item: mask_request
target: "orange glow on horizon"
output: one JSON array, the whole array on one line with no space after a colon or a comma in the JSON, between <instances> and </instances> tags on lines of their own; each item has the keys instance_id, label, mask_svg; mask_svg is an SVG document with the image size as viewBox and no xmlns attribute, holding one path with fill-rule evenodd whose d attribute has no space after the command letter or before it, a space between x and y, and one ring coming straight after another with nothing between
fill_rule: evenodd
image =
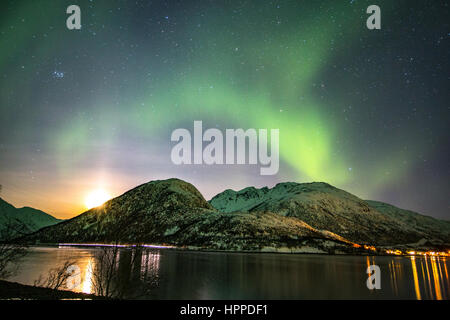
<instances>
[{"instance_id":1,"label":"orange glow on horizon","mask_svg":"<svg viewBox=\"0 0 450 320\"><path fill-rule=\"evenodd\" d=\"M87 209L89 209L100 206L106 202L107 201L111 199L111 197L108 192L102 189L92 190L86 197L85 200L85 205Z\"/></svg>"}]
</instances>

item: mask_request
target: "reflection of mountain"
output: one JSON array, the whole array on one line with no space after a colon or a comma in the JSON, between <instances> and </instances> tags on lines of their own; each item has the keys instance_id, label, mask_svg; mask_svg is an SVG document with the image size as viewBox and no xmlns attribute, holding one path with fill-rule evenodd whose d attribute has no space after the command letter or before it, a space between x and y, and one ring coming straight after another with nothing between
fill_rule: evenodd
<instances>
[{"instance_id":1,"label":"reflection of mountain","mask_svg":"<svg viewBox=\"0 0 450 320\"><path fill-rule=\"evenodd\" d=\"M443 300L448 299L448 275L443 271L447 269L447 263L444 257L423 257L349 256L345 257L324 255L317 256L305 255L292 255L232 253L212 253L172 250L147 249L138 247L132 248L108 248L95 249L92 261L91 276L88 277L92 294L101 295L98 289L109 287L109 297L124 299L321 299L432 299ZM364 285L367 279L365 270L370 263L378 265L385 280L382 294L374 293ZM105 260L105 255L114 258ZM98 272L102 268L109 272Z\"/></svg>"},{"instance_id":2,"label":"reflection of mountain","mask_svg":"<svg viewBox=\"0 0 450 320\"><path fill-rule=\"evenodd\" d=\"M0 197L0 238L10 237L20 233L29 233L34 232L44 227L56 224L61 221L42 211L30 207L16 208L2 199Z\"/></svg>"},{"instance_id":3,"label":"reflection of mountain","mask_svg":"<svg viewBox=\"0 0 450 320\"><path fill-rule=\"evenodd\" d=\"M88 285L90 293L100 296L111 298L124 298L131 299L142 298L148 295L159 283L159 253L139 247L125 249L108 247L96 250L92 264L86 271L89 275L87 284L83 284L83 286Z\"/></svg>"},{"instance_id":4,"label":"reflection of mountain","mask_svg":"<svg viewBox=\"0 0 450 320\"><path fill-rule=\"evenodd\" d=\"M393 245L411 243L419 241L423 244L449 245L450 223L433 219L375 202L366 202L348 193L324 183L299 184L295 183L282 183L271 189L246 188L238 192L227 190L207 202L193 185L177 179L160 181L153 181L135 188L97 208L92 209L74 218L53 226L47 227L29 236L30 240L45 242L110 242L119 241L123 243L158 243L226 250L252 250L298 252L352 252L354 243L380 245Z\"/></svg>"}]
</instances>

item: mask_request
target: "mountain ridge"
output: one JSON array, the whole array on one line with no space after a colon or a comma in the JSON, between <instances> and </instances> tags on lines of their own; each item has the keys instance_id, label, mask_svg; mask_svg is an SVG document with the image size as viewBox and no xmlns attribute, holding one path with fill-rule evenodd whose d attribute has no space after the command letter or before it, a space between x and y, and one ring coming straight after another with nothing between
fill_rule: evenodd
<instances>
[{"instance_id":1,"label":"mountain ridge","mask_svg":"<svg viewBox=\"0 0 450 320\"><path fill-rule=\"evenodd\" d=\"M287 216L296 217L317 228L328 230L357 242L368 242L386 246L394 240L400 243L414 243L433 233L439 234L436 240L443 239L448 243L450 238L450 223L380 202L363 200L352 194L324 182L299 183L291 182L284 182L276 185L272 188L246 188L236 191L228 189L212 198L209 202L216 208L225 212L242 211L271 211ZM431 227L426 227L417 226L429 222L433 222ZM415 227L407 224L413 222ZM443 229L437 226L443 224ZM403 228L398 227L399 223Z\"/></svg>"},{"instance_id":2,"label":"mountain ridge","mask_svg":"<svg viewBox=\"0 0 450 320\"><path fill-rule=\"evenodd\" d=\"M44 227L58 223L62 221L45 212L44 211L27 206L17 208L0 197L0 239L13 237L22 233L32 233Z\"/></svg>"},{"instance_id":3,"label":"mountain ridge","mask_svg":"<svg viewBox=\"0 0 450 320\"><path fill-rule=\"evenodd\" d=\"M421 242L439 246L448 246L450 227L437 220L437 225L423 226L428 220L421 215L411 220L414 224L408 225L406 218L399 222L393 217L392 208L387 207L380 212L364 200L326 183L308 183L302 184L291 182L278 184L273 188L245 188L239 191L227 190L206 201L201 193L191 184L179 179L173 179L151 181L134 188L96 208L91 209L58 225L46 227L26 237L29 241L42 242L87 242L154 243L174 245L180 247L220 250L307 252L327 253L342 252L354 252L359 243L383 246ZM437 231L437 237L429 233ZM401 212L409 218L407 213Z\"/></svg>"}]
</instances>

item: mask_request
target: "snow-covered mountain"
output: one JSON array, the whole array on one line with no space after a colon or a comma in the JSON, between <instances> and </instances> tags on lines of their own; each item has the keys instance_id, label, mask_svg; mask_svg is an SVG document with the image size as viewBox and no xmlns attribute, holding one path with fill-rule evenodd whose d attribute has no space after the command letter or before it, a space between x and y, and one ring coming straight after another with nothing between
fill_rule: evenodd
<instances>
[{"instance_id":1,"label":"snow-covered mountain","mask_svg":"<svg viewBox=\"0 0 450 320\"><path fill-rule=\"evenodd\" d=\"M363 200L347 192L322 182L304 183L285 182L277 184L274 188L270 189L266 187L259 189L249 187L239 191L227 190L217 195L210 200L210 204L220 211L225 212L243 211L248 212L264 212L268 211L288 217L294 217L303 221L312 227L322 230L328 230L354 242L381 245L388 245L414 243L424 239L436 243L450 243L450 222L439 220L410 211L400 209L381 202Z\"/></svg>"},{"instance_id":2,"label":"snow-covered mountain","mask_svg":"<svg viewBox=\"0 0 450 320\"><path fill-rule=\"evenodd\" d=\"M57 225L44 228L26 238L29 240L42 243L87 242L155 243L208 249L231 250L267 250L274 251L274 248L295 248L306 251L311 250L315 252L321 247L322 252L328 252L328 245L334 248L349 247L352 243L335 234L315 229L298 219L267 212L243 213L224 213L214 209L193 185L178 179L169 179L160 181L153 181L134 188L126 193L80 215Z\"/></svg>"},{"instance_id":3,"label":"snow-covered mountain","mask_svg":"<svg viewBox=\"0 0 450 320\"><path fill-rule=\"evenodd\" d=\"M396 207L377 208L377 203L364 201L355 196L324 183L299 184L295 183L282 183L271 189L267 188L257 189L252 187L237 191L227 190L207 202L193 185L178 179L170 179L146 183L78 216L53 226L46 227L26 237L31 242L59 243L64 242L105 242L162 244L218 250L282 251L287 252L355 253L356 244L366 244L384 246L419 242L423 245L449 246L450 223L402 211L400 216L395 215Z\"/></svg>"},{"instance_id":4,"label":"snow-covered mountain","mask_svg":"<svg viewBox=\"0 0 450 320\"><path fill-rule=\"evenodd\" d=\"M32 233L44 227L58 223L62 221L40 210L29 207L16 208L12 205L0 198L0 239L13 237L25 233Z\"/></svg>"}]
</instances>

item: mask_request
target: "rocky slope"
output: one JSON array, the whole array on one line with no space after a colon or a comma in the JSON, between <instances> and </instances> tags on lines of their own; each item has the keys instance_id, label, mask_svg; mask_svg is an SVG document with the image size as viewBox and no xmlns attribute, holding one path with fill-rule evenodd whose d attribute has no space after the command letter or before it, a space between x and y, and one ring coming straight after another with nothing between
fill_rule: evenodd
<instances>
[{"instance_id":1,"label":"rocky slope","mask_svg":"<svg viewBox=\"0 0 450 320\"><path fill-rule=\"evenodd\" d=\"M266 187L259 189L251 187L239 191L227 190L213 197L210 202L214 207L223 212L244 211L249 212L270 211L286 217L294 217L303 221L312 227L330 231L354 242L375 245L394 245L427 241L434 244L450 244L450 222L435 219L379 202L371 201L365 201L349 193L325 183L318 182L310 183L296 183L288 182L277 184L272 190Z\"/></svg>"},{"instance_id":2,"label":"rocky slope","mask_svg":"<svg viewBox=\"0 0 450 320\"><path fill-rule=\"evenodd\" d=\"M160 181L153 181L137 187L99 207L90 210L72 219L63 222L55 226L47 227L27 237L28 240L48 243L63 242L87 242L160 243L201 248L232 250L271 250L276 247L282 250L299 250L327 252L332 248L348 247L351 243L345 239L332 233L315 229L298 219L268 212L242 212L226 213L220 212L208 203L193 185L177 179L171 179Z\"/></svg>"},{"instance_id":3,"label":"rocky slope","mask_svg":"<svg viewBox=\"0 0 450 320\"><path fill-rule=\"evenodd\" d=\"M44 227L56 224L62 221L42 211L29 207L17 208L0 198L0 240L13 237L23 233L32 233Z\"/></svg>"},{"instance_id":4,"label":"rocky slope","mask_svg":"<svg viewBox=\"0 0 450 320\"><path fill-rule=\"evenodd\" d=\"M366 200L366 201L372 209L377 211L384 215L393 219L396 221L397 227L412 233L416 233L424 236L414 243L413 247L418 248L417 244L426 245L427 243L434 244L442 243L448 247L450 243L450 221L440 220L408 210L401 209L386 203L376 201Z\"/></svg>"},{"instance_id":5,"label":"rocky slope","mask_svg":"<svg viewBox=\"0 0 450 320\"><path fill-rule=\"evenodd\" d=\"M167 244L185 247L226 250L241 250L332 253L337 252L356 252L354 244L389 245L411 243L423 240L439 244L448 244L450 229L448 223L404 211L398 217L394 207L381 208L382 204L362 200L353 195L324 183L299 184L295 183L282 183L271 189L248 188L238 191L227 190L207 202L196 188L189 183L176 179L149 182L80 215L57 225L44 228L26 238L31 242L58 243L106 242Z\"/></svg>"}]
</instances>

